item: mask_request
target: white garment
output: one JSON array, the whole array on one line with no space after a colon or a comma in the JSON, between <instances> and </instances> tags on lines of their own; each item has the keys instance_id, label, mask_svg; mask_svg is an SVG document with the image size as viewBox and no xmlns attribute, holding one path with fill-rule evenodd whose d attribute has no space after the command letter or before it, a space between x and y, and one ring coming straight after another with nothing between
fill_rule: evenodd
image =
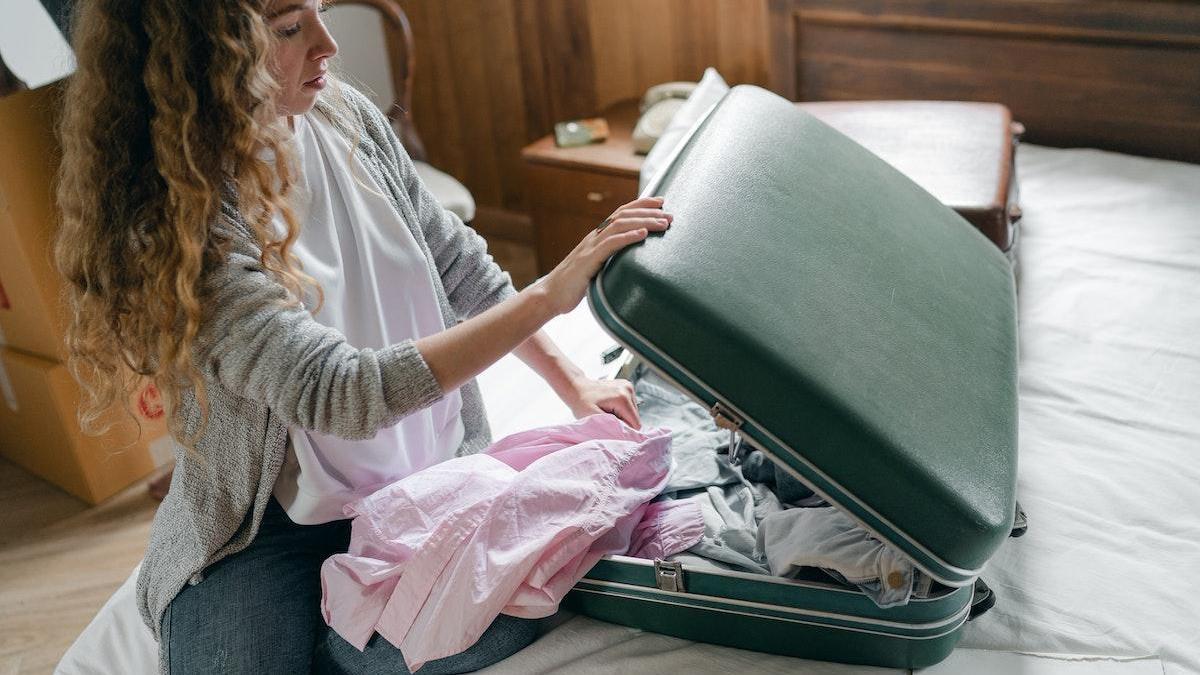
<instances>
[{"instance_id":1,"label":"white garment","mask_svg":"<svg viewBox=\"0 0 1200 675\"><path fill-rule=\"evenodd\" d=\"M321 113L315 111L294 118L294 150L302 168L293 205L302 229L293 250L305 269L323 288L324 302L314 319L341 331L353 347L378 349L408 339L424 338L445 328L424 254L380 187L374 182L347 141ZM410 474L453 457L463 438L460 395L456 389L428 408L413 413L368 440L348 440L294 427L290 429L286 460L273 492L292 520L301 524L316 524L344 518L344 506ZM315 298L306 298L306 306L315 307Z\"/></svg>"}]
</instances>

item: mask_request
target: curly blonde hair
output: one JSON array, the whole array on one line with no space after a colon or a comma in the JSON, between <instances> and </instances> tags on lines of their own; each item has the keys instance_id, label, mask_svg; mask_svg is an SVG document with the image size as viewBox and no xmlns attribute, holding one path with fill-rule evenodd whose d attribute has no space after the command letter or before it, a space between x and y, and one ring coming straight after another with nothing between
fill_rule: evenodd
<instances>
[{"instance_id":1,"label":"curly blonde hair","mask_svg":"<svg viewBox=\"0 0 1200 675\"><path fill-rule=\"evenodd\" d=\"M68 366L85 391L78 417L84 430L95 434L108 428L106 410L127 403L145 377L160 390L173 435L190 446L207 424L206 386L192 354L205 317L204 274L224 260L229 245L214 225L221 216L222 202L235 206L261 248L261 264L289 290L294 305L315 282L302 272L291 250L300 229L287 200L296 175L287 130L276 109L277 86L269 67L274 36L263 16L265 0L210 0L202 4L172 0L83 0L71 20L78 67L67 87L59 130L64 148L57 192L62 220L55 247L56 262L66 282ZM176 412L186 391L192 390L202 411L202 422L192 437L184 439ZM287 227L281 234L272 223L278 213Z\"/></svg>"}]
</instances>

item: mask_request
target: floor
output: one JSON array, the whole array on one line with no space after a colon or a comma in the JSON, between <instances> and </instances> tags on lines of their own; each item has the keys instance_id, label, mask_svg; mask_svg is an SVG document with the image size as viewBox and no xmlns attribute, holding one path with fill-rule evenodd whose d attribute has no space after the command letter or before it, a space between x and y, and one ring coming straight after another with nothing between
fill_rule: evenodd
<instances>
[{"instance_id":1,"label":"floor","mask_svg":"<svg viewBox=\"0 0 1200 675\"><path fill-rule=\"evenodd\" d=\"M148 496L145 481L136 484L99 506L91 507L0 458L0 675L48 674L65 651L142 557L157 502ZM531 245L492 238L488 247L499 264L511 274L518 289L536 279L536 260Z\"/></svg>"},{"instance_id":2,"label":"floor","mask_svg":"<svg viewBox=\"0 0 1200 675\"><path fill-rule=\"evenodd\" d=\"M138 483L98 507L90 507L6 461L0 459L0 675L42 674L51 672L60 657L142 557L157 502L149 497L144 483Z\"/></svg>"}]
</instances>

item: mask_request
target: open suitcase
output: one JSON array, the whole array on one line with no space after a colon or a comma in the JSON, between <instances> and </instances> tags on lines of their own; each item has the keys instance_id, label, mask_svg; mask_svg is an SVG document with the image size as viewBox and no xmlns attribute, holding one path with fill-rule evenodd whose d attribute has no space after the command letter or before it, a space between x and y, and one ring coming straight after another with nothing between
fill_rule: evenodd
<instances>
[{"instance_id":1,"label":"open suitcase","mask_svg":"<svg viewBox=\"0 0 1200 675\"><path fill-rule=\"evenodd\" d=\"M660 194L675 218L671 229L613 257L591 283L589 305L607 331L654 370L710 410L717 425L734 431L880 540L898 549L942 588L930 597L883 610L856 587L825 580L694 569L678 563L613 556L601 560L568 596L565 606L593 617L688 639L815 659L902 668L930 666L950 654L971 611L976 578L1013 525L1016 475L1016 301L1012 274L1005 256L971 225L877 157L785 100L757 87L736 87L696 126L646 194Z\"/></svg>"}]
</instances>

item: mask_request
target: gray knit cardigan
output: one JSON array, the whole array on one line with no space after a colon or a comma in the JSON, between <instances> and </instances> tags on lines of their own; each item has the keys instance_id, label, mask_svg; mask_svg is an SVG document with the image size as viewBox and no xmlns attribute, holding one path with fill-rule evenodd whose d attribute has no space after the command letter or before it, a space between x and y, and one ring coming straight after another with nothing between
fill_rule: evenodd
<instances>
[{"instance_id":1,"label":"gray knit cardigan","mask_svg":"<svg viewBox=\"0 0 1200 675\"><path fill-rule=\"evenodd\" d=\"M206 317L194 351L207 386L209 420L192 454L179 447L171 488L155 517L136 589L141 616L158 639L163 611L185 584L200 582L204 568L247 547L255 536L284 459L289 425L347 438L365 438L440 399L444 393L411 340L377 350L353 348L339 331L319 324L304 307L283 308L287 293L260 265L260 252L234 208L226 204L216 227L225 228L234 243L224 265L205 273ZM446 327L478 313L515 293L508 276L494 263L482 238L439 204L419 180L412 163L384 117L361 93L341 84L346 109L323 100L316 110L334 120L349 138L377 185L385 190L396 209L397 227L408 226L426 257ZM478 386L473 380L461 388L465 438L457 454L475 453L491 441ZM194 396L185 396L180 412L185 432L195 434L201 415Z\"/></svg>"}]
</instances>

